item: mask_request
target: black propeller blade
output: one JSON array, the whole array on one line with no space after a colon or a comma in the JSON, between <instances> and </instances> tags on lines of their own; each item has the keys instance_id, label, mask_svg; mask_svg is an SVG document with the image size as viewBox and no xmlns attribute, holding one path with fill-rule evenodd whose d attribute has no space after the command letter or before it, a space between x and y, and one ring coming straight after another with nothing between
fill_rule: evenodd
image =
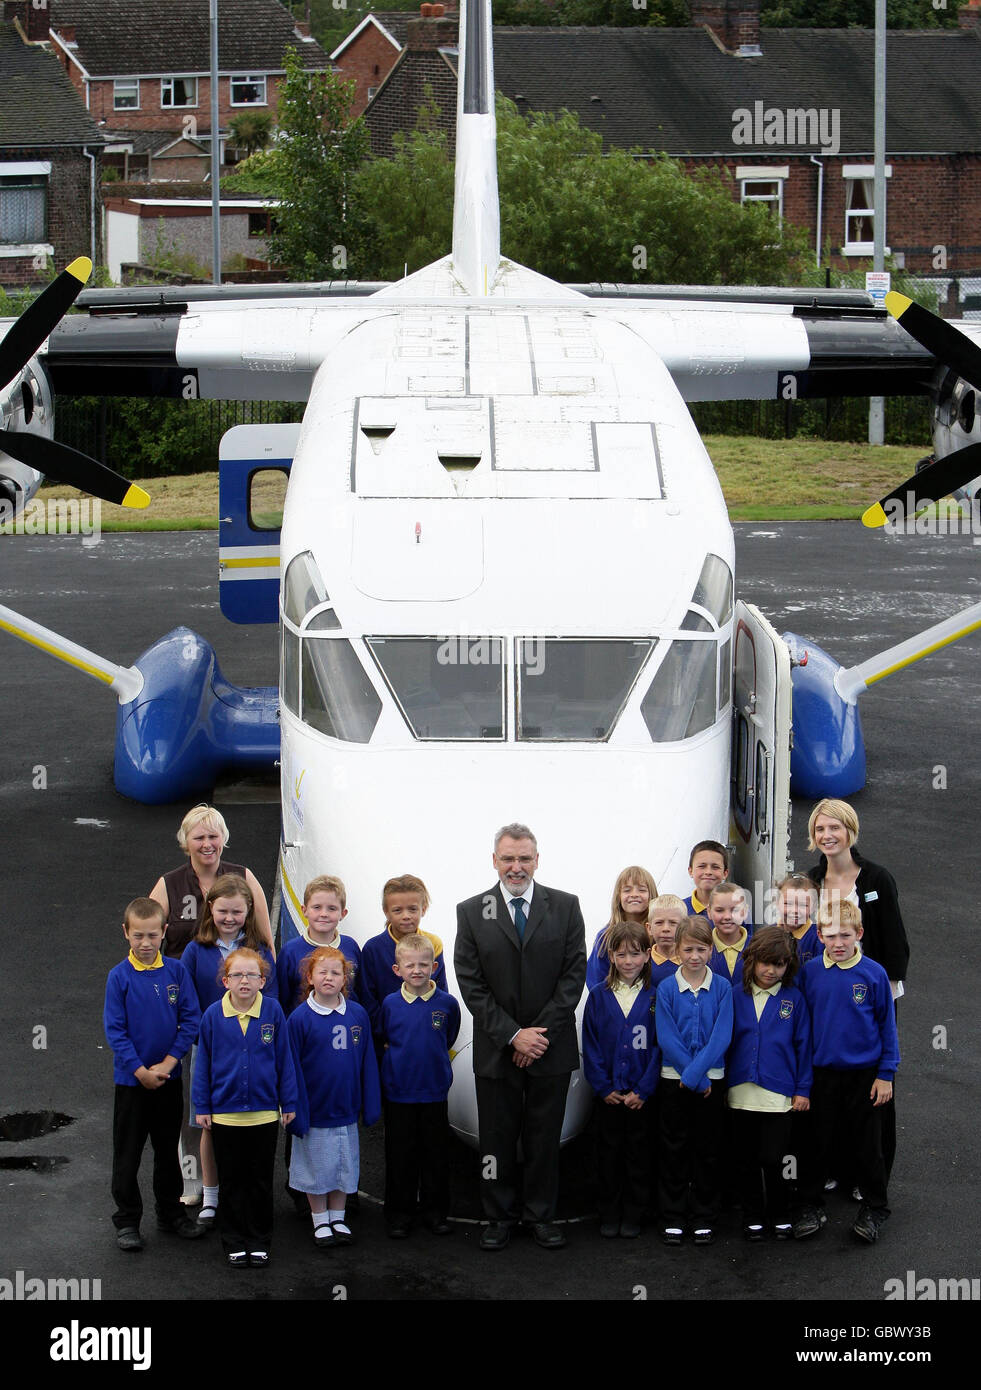
<instances>
[{"instance_id":1,"label":"black propeller blade","mask_svg":"<svg viewBox=\"0 0 981 1390\"><path fill-rule=\"evenodd\" d=\"M92 271L92 262L86 257L78 257L60 273L57 277L19 317L0 342L0 387L7 385L24 367L40 345L48 336L74 302Z\"/></svg>"},{"instance_id":2,"label":"black propeller blade","mask_svg":"<svg viewBox=\"0 0 981 1390\"><path fill-rule=\"evenodd\" d=\"M59 482L81 489L105 500L133 508L145 508L151 498L144 490L94 459L59 442L37 434L0 429L0 449L17 460Z\"/></svg>"},{"instance_id":3,"label":"black propeller blade","mask_svg":"<svg viewBox=\"0 0 981 1390\"><path fill-rule=\"evenodd\" d=\"M981 444L974 443L942 458L908 478L878 502L871 505L862 516L863 525L871 528L884 526L888 520L899 521L964 486L981 473ZM981 382L981 348L951 325L899 293L890 291L885 301L888 310L916 340L943 363L977 388Z\"/></svg>"}]
</instances>

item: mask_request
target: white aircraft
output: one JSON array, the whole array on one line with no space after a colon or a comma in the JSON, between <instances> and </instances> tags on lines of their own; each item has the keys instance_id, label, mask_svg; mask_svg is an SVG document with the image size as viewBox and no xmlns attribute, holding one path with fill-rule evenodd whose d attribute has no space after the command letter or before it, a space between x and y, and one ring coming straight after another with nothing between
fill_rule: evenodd
<instances>
[{"instance_id":1,"label":"white aircraft","mask_svg":"<svg viewBox=\"0 0 981 1390\"><path fill-rule=\"evenodd\" d=\"M849 394L905 377L924 390L935 362L859 295L784 291L576 292L500 256L489 0L462 2L453 252L433 265L370 295L351 293L201 299L127 295L128 311L73 316L51 331L64 305L0 344L0 376L9 381L1 446L23 466L3 463L8 495L29 498L44 472L122 501L131 485L50 440L50 389L105 392L108 363L114 392L308 400L302 425L237 426L221 443L221 606L238 621L281 621L280 690L237 690L222 679L210 646L183 628L126 669L2 609L0 623L118 690L116 786L137 799L174 802L211 787L223 766L282 763L282 930L294 933L305 883L324 871L344 877L360 941L381 929L380 890L386 877L412 871L426 879L434 904L425 924L443 938L451 990L455 902L490 884L493 830L520 819L539 836L542 880L579 893L590 934L606 921L611 884L625 863L648 864L662 891L688 892L688 851L703 837L733 842L737 878L765 890L786 865L789 813L792 651L758 611L735 599L733 535L722 493L685 401L831 392L845 375ZM794 679L811 681L799 702L795 757L825 748L812 770L825 791L844 793L865 768L853 691L898 659L887 654L840 698L832 685L843 673L813 648ZM477 1138L467 1014L455 1055L450 1120L463 1137ZM565 1135L580 1128L590 1100L578 1075L570 1091ZM270 478L286 493L281 527L259 515Z\"/></svg>"}]
</instances>

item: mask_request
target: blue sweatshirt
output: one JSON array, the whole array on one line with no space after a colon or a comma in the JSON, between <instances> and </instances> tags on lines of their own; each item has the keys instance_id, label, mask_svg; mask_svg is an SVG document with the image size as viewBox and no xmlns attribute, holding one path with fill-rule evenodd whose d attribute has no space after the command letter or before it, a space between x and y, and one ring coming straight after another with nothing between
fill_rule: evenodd
<instances>
[{"instance_id":1,"label":"blue sweatshirt","mask_svg":"<svg viewBox=\"0 0 981 1390\"><path fill-rule=\"evenodd\" d=\"M319 1014L305 1002L292 1013L287 1024L290 1045L298 1076L299 1096L296 1119L288 1128L294 1135L304 1135L311 1128L333 1128L356 1124L361 1113L366 1125L374 1124L380 1116L381 1104L378 1069L367 1012L353 1000L347 1000L345 1013Z\"/></svg>"},{"instance_id":2,"label":"blue sweatshirt","mask_svg":"<svg viewBox=\"0 0 981 1390\"><path fill-rule=\"evenodd\" d=\"M679 988L680 967L673 977L664 980L657 988L656 1030L657 1041L662 1053L662 1064L674 1068L679 1074L683 1085L690 1090L704 1092L712 1083L707 1074L710 1069L724 1069L725 1056L731 1040L733 1011L731 986L719 975L707 970L707 987L696 992Z\"/></svg>"},{"instance_id":3,"label":"blue sweatshirt","mask_svg":"<svg viewBox=\"0 0 981 1390\"><path fill-rule=\"evenodd\" d=\"M797 987L781 987L777 994L768 998L758 1020L753 996L740 987L732 989L733 1007L733 1036L726 1063L726 1077L729 1087L748 1082L786 1097L809 1096L812 1082L810 1015L805 1000Z\"/></svg>"},{"instance_id":4,"label":"blue sweatshirt","mask_svg":"<svg viewBox=\"0 0 981 1390\"><path fill-rule=\"evenodd\" d=\"M208 1007L201 1021L191 1098L194 1114L242 1113L264 1111L296 1112L297 1104L297 1080L286 1034L286 1021L278 1002L260 995L260 1017L249 1019L246 1032L242 1032L238 1014L225 1017L221 1001Z\"/></svg>"},{"instance_id":5,"label":"blue sweatshirt","mask_svg":"<svg viewBox=\"0 0 981 1390\"><path fill-rule=\"evenodd\" d=\"M396 942L386 926L382 932L368 940L362 949L361 972L361 1002L368 1013L372 1028L377 1031L380 1027L380 1013L383 1000L401 987L402 981L394 972ZM436 956L432 978L438 989L448 991L443 953ZM423 935L432 935L422 930Z\"/></svg>"},{"instance_id":6,"label":"blue sweatshirt","mask_svg":"<svg viewBox=\"0 0 981 1390\"><path fill-rule=\"evenodd\" d=\"M813 923L799 940L795 940L798 960L802 967L812 959L822 956L824 948L818 934L817 924Z\"/></svg>"},{"instance_id":7,"label":"blue sweatshirt","mask_svg":"<svg viewBox=\"0 0 981 1390\"><path fill-rule=\"evenodd\" d=\"M892 1081L899 1064L899 1052L894 1005L888 977L882 966L862 955L854 966L845 968L835 965L827 967L823 953L805 966L801 978L801 989L811 1014L814 1066L845 1070L875 1067L877 1079Z\"/></svg>"},{"instance_id":8,"label":"blue sweatshirt","mask_svg":"<svg viewBox=\"0 0 981 1390\"><path fill-rule=\"evenodd\" d=\"M640 990L626 1017L613 991L603 983L590 991L583 1016L582 1041L583 1072L589 1085L601 1100L615 1090L625 1094L632 1091L645 1101L653 1094L659 1077L661 1058L655 1035L655 991L653 987Z\"/></svg>"},{"instance_id":9,"label":"blue sweatshirt","mask_svg":"<svg viewBox=\"0 0 981 1390\"><path fill-rule=\"evenodd\" d=\"M597 934L587 961L586 982L586 988L589 992L598 985L605 983L609 972L610 963L606 951L600 952L600 944L603 937L608 930L609 924L606 925Z\"/></svg>"},{"instance_id":10,"label":"blue sweatshirt","mask_svg":"<svg viewBox=\"0 0 981 1390\"><path fill-rule=\"evenodd\" d=\"M302 937L294 937L279 952L276 962L276 971L278 998L287 1017L293 1012L300 1001L300 967L303 960L319 947L311 944ZM354 966L353 990L356 999L360 1000L361 951L354 939L341 934L338 949Z\"/></svg>"},{"instance_id":11,"label":"blue sweatshirt","mask_svg":"<svg viewBox=\"0 0 981 1390\"><path fill-rule=\"evenodd\" d=\"M411 1003L406 1001L400 989L383 1000L380 1017L380 1037L387 1045L382 1057L381 1074L382 1091L386 1100L404 1104L434 1103L446 1100L452 1078L450 1052L459 1032L461 1017L459 1004L453 996L438 988L428 1000L417 998Z\"/></svg>"},{"instance_id":12,"label":"blue sweatshirt","mask_svg":"<svg viewBox=\"0 0 981 1390\"><path fill-rule=\"evenodd\" d=\"M186 1055L197 1036L200 1012L192 981L179 960L163 956L161 968L137 971L128 958L111 970L107 979L104 1009L104 1031L114 1056L114 1082L121 1085L140 1086L134 1073L142 1066L150 1067L170 1054L179 1060L169 1080L177 1080L181 1075L180 1059Z\"/></svg>"},{"instance_id":13,"label":"blue sweatshirt","mask_svg":"<svg viewBox=\"0 0 981 1390\"><path fill-rule=\"evenodd\" d=\"M217 945L208 945L192 940L185 949L179 960L192 979L202 1013L212 1004L220 1001L226 991L222 979L224 972L224 957ZM259 952L271 969L263 987L263 997L278 999L278 993L274 960L267 946L261 946Z\"/></svg>"}]
</instances>

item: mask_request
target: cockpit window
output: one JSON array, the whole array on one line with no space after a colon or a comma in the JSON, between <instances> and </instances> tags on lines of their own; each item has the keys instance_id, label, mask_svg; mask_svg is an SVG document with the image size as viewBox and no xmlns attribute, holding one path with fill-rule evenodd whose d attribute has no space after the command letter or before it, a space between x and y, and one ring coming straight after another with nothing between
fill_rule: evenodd
<instances>
[{"instance_id":1,"label":"cockpit window","mask_svg":"<svg viewBox=\"0 0 981 1390\"><path fill-rule=\"evenodd\" d=\"M517 738L524 740L602 741L609 736L637 678L655 644L654 640L602 639L517 639L518 701Z\"/></svg>"},{"instance_id":2,"label":"cockpit window","mask_svg":"<svg viewBox=\"0 0 981 1390\"><path fill-rule=\"evenodd\" d=\"M307 724L330 737L357 743L368 743L382 710L381 702L349 641L341 638L318 638L303 637L301 645L301 717Z\"/></svg>"},{"instance_id":3,"label":"cockpit window","mask_svg":"<svg viewBox=\"0 0 981 1390\"><path fill-rule=\"evenodd\" d=\"M462 740L499 740L504 738L504 688L503 641L499 638L444 637L366 637L366 643L414 736L419 739Z\"/></svg>"},{"instance_id":4,"label":"cockpit window","mask_svg":"<svg viewBox=\"0 0 981 1390\"><path fill-rule=\"evenodd\" d=\"M283 604L286 617L298 627L309 610L327 601L326 589L318 567L311 552L307 551L297 554L289 565L285 575Z\"/></svg>"},{"instance_id":5,"label":"cockpit window","mask_svg":"<svg viewBox=\"0 0 981 1390\"><path fill-rule=\"evenodd\" d=\"M732 599L733 587L732 574L726 562L714 554L707 554L692 597L692 602L708 611L720 626L724 626L729 620L732 614Z\"/></svg>"},{"instance_id":6,"label":"cockpit window","mask_svg":"<svg viewBox=\"0 0 981 1390\"><path fill-rule=\"evenodd\" d=\"M716 673L717 643L713 641L691 641L675 639L661 664L641 705L641 712L654 742L670 742L692 737L712 725L716 714Z\"/></svg>"}]
</instances>

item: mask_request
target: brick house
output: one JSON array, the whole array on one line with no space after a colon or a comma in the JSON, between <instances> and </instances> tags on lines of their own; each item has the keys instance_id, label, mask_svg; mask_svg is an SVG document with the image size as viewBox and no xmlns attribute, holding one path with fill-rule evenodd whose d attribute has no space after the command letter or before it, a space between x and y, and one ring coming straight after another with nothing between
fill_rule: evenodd
<instances>
[{"instance_id":1,"label":"brick house","mask_svg":"<svg viewBox=\"0 0 981 1390\"><path fill-rule=\"evenodd\" d=\"M457 5L449 3L442 7L424 3L414 10L369 13L329 56L334 69L346 79L355 81L356 85L351 117L360 115L384 81L406 47L409 23L421 17L441 18L444 13L453 18L453 35L451 47L455 47L458 22ZM443 12L439 15L432 14L437 7Z\"/></svg>"},{"instance_id":2,"label":"brick house","mask_svg":"<svg viewBox=\"0 0 981 1390\"><path fill-rule=\"evenodd\" d=\"M51 258L59 270L81 253L99 259L100 245L99 169L105 140L52 54L27 41L23 27L10 21L0 23L0 285L7 289L44 284L47 261Z\"/></svg>"},{"instance_id":3,"label":"brick house","mask_svg":"<svg viewBox=\"0 0 981 1390\"><path fill-rule=\"evenodd\" d=\"M133 174L125 155L155 155L178 139L200 142L206 155L211 151L209 6L206 0L171 0L158 4L129 0L49 0L49 8L39 12L51 20L47 40L94 119L102 125L110 141L108 165L116 164L124 177ZM287 48L295 47L305 68L320 69L330 65L326 54L278 0L223 0L219 7L218 43L220 136L224 145L230 119L240 112L275 112ZM170 153L159 176L170 179L175 173ZM16 8L31 10L31 0L17 0ZM161 132L160 144L147 139L147 132ZM196 166L188 174L197 178Z\"/></svg>"},{"instance_id":4,"label":"brick house","mask_svg":"<svg viewBox=\"0 0 981 1390\"><path fill-rule=\"evenodd\" d=\"M807 231L815 253L829 245L835 266L863 265L872 254L873 34L871 30L760 29L758 0L692 0L693 23L688 28L566 28L494 27L495 86L523 110L573 111L610 146L675 156L689 168L722 167L730 174L735 198L761 202ZM887 244L900 265L918 273L964 274L981 266L981 0L960 7L960 29L887 32ZM405 46L365 112L375 154L390 154L393 131L411 129L427 80L435 89L443 125L451 139L455 117L456 49L448 30L456 21L421 19L408 23Z\"/></svg>"}]
</instances>

